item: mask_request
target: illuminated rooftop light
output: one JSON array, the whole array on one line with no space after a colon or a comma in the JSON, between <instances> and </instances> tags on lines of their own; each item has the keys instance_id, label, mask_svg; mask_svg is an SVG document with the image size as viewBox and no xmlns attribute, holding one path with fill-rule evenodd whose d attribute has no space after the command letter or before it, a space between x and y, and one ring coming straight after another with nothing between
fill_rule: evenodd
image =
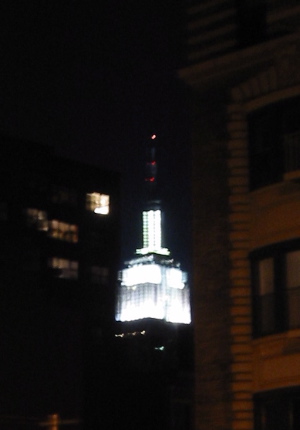
<instances>
[{"instance_id":1,"label":"illuminated rooftop light","mask_svg":"<svg viewBox=\"0 0 300 430\"><path fill-rule=\"evenodd\" d=\"M156 250L152 248L149 247L145 248L137 249L136 252L137 254L146 255L150 253L156 253L162 255L170 255L170 251L166 248L160 248Z\"/></svg>"},{"instance_id":2,"label":"illuminated rooftop light","mask_svg":"<svg viewBox=\"0 0 300 430\"><path fill-rule=\"evenodd\" d=\"M153 210L143 211L143 246L141 249L137 249L135 253L145 255L151 253L156 253L162 255L169 255L170 253L167 248L162 248L161 244L162 240L161 227L161 212L158 208L157 210Z\"/></svg>"}]
</instances>

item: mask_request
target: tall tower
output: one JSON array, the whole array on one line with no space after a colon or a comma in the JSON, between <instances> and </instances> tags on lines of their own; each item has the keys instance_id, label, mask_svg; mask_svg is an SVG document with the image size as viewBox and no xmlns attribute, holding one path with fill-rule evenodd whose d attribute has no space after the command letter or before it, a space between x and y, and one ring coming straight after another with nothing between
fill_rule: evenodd
<instances>
[{"instance_id":1,"label":"tall tower","mask_svg":"<svg viewBox=\"0 0 300 430\"><path fill-rule=\"evenodd\" d=\"M134 321L148 318L165 321L171 323L189 324L191 322L190 295L187 279L187 273L181 270L180 264L171 257L170 252L163 244L162 216L161 203L158 197L157 182L156 135L152 135L147 150L147 155L145 177L145 186L147 194L145 209L142 214L143 241L142 248L136 250L136 257L129 261L125 262L125 268L119 272L119 282L116 316L116 321Z\"/></svg>"},{"instance_id":2,"label":"tall tower","mask_svg":"<svg viewBox=\"0 0 300 430\"><path fill-rule=\"evenodd\" d=\"M181 270L180 264L173 259L164 242L161 203L157 181L156 137L154 134L148 142L145 175L145 188L146 196L144 208L142 212L142 246L136 250L134 258L124 263L124 269L119 272L119 279L116 316L115 352L116 362L115 383L114 388L118 398L118 415L122 428L127 421L129 430L138 430L142 428L161 430L178 430L177 423L184 423L184 428L190 430L192 419L192 375L193 361L192 330L190 304L190 292L187 280L187 273Z\"/></svg>"}]
</instances>

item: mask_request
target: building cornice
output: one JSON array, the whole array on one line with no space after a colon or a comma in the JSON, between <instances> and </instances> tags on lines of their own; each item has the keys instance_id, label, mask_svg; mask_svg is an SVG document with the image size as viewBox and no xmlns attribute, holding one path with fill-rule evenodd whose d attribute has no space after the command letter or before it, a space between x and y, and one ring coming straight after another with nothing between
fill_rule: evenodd
<instances>
[{"instance_id":1,"label":"building cornice","mask_svg":"<svg viewBox=\"0 0 300 430\"><path fill-rule=\"evenodd\" d=\"M207 61L195 64L179 70L178 75L188 85L197 89L200 89L207 85L212 84L218 80L222 80L227 78L234 74L235 75L247 70L248 68L257 66L268 65L273 58L275 54L285 50L287 46L289 47L300 40L300 33L298 32L262 43L248 48L242 49L226 55L211 59Z\"/></svg>"}]
</instances>

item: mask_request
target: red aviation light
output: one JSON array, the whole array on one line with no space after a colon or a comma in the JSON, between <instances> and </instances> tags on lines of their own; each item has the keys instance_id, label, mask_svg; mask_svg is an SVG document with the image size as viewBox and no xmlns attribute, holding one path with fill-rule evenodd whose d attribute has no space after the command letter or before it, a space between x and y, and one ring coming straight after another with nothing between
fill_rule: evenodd
<instances>
[{"instance_id":1,"label":"red aviation light","mask_svg":"<svg viewBox=\"0 0 300 430\"><path fill-rule=\"evenodd\" d=\"M155 138L158 137L154 134L151 136L151 140L157 139Z\"/></svg>"},{"instance_id":2,"label":"red aviation light","mask_svg":"<svg viewBox=\"0 0 300 430\"><path fill-rule=\"evenodd\" d=\"M154 182L155 181L155 177L149 177L144 179L146 180L144 181L150 182Z\"/></svg>"}]
</instances>

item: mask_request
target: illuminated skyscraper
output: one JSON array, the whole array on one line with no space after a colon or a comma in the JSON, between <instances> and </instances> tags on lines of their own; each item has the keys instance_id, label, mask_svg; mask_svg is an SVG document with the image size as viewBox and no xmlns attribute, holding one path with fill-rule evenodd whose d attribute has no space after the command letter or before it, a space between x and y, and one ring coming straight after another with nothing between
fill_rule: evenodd
<instances>
[{"instance_id":1,"label":"illuminated skyscraper","mask_svg":"<svg viewBox=\"0 0 300 430\"><path fill-rule=\"evenodd\" d=\"M181 270L180 265L172 257L164 242L164 222L157 184L156 136L151 136L146 163L145 186L146 195L144 209L141 214L142 246L136 250L135 257L126 262L124 269L119 272L119 279L116 314L116 327L113 357L117 357L116 372L114 378L114 386L117 393L118 415L120 424L124 429L124 423L128 422L128 430L138 430L142 428L161 430L178 430L177 423L182 422L186 430L191 430L193 379L193 354L190 300L190 290L187 281L187 273Z\"/></svg>"},{"instance_id":2,"label":"illuminated skyscraper","mask_svg":"<svg viewBox=\"0 0 300 430\"><path fill-rule=\"evenodd\" d=\"M136 250L137 257L125 263L126 267L119 273L119 284L116 317L116 321L134 321L146 318L151 318L172 323L190 324L191 320L190 299L189 287L187 281L187 273L181 270L179 263L174 261L168 249L162 246L163 241L162 228L162 217L160 201L156 196L157 166L154 143L156 136L152 135L149 150L149 155L146 164L146 173L145 180L148 193L147 206L142 214L143 242L142 248Z\"/></svg>"}]
</instances>

